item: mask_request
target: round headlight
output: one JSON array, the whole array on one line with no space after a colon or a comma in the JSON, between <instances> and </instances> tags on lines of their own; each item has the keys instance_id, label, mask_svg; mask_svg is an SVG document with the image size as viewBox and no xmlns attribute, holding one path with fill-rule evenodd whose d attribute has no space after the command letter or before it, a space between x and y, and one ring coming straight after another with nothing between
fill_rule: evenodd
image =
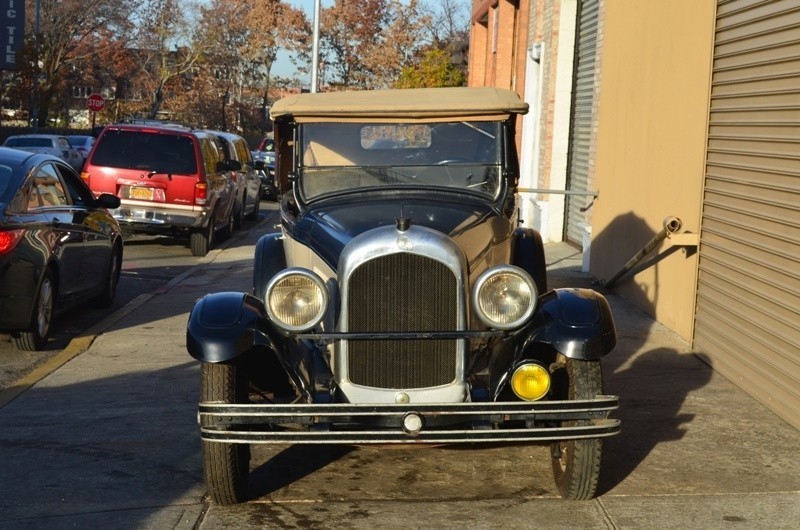
<instances>
[{"instance_id":1,"label":"round headlight","mask_svg":"<svg viewBox=\"0 0 800 530\"><path fill-rule=\"evenodd\" d=\"M546 369L540 365L534 363L522 364L514 370L511 380L512 389L517 396L523 400L532 401L538 400L545 396L549 390L550 386L550 375Z\"/></svg>"},{"instance_id":2,"label":"round headlight","mask_svg":"<svg viewBox=\"0 0 800 530\"><path fill-rule=\"evenodd\" d=\"M265 299L267 312L271 320L286 331L299 332L309 330L318 324L325 314L328 303L328 292L322 279L311 271L303 269L287 269L275 276L267 285Z\"/></svg>"},{"instance_id":3,"label":"round headlight","mask_svg":"<svg viewBox=\"0 0 800 530\"><path fill-rule=\"evenodd\" d=\"M536 306L538 295L535 284L529 274L522 269L511 265L507 265L493 268L483 273L476 283L473 290L473 306L477 315L483 323L490 327L504 330L516 328L526 321L533 313Z\"/></svg>"}]
</instances>

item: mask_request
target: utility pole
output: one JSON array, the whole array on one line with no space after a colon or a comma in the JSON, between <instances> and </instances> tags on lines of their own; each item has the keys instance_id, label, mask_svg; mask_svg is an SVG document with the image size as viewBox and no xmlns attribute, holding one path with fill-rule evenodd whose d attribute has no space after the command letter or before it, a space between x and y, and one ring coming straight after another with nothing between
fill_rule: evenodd
<instances>
[{"instance_id":1,"label":"utility pole","mask_svg":"<svg viewBox=\"0 0 800 530\"><path fill-rule=\"evenodd\" d=\"M314 0L314 7L313 37L312 46L312 64L311 87L311 92L313 93L317 92L319 83L318 79L319 69L319 45L320 15L320 0Z\"/></svg>"},{"instance_id":2,"label":"utility pole","mask_svg":"<svg viewBox=\"0 0 800 530\"><path fill-rule=\"evenodd\" d=\"M36 0L35 5L35 29L34 33L36 56L36 66L33 80L33 89L31 95L31 115L33 122L32 124L34 132L38 132L38 116L39 112L38 107L39 87L38 89L40 72L42 67L42 63L40 59L40 24L41 0Z\"/></svg>"}]
</instances>

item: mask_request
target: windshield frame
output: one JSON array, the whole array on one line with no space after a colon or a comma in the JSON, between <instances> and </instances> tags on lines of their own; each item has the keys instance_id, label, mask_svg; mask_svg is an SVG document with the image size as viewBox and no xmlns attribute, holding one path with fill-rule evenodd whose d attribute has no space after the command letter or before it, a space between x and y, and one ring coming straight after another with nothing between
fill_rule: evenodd
<instances>
[{"instance_id":1,"label":"windshield frame","mask_svg":"<svg viewBox=\"0 0 800 530\"><path fill-rule=\"evenodd\" d=\"M423 122L394 121L332 122L328 120L303 122L294 126L292 167L294 192L299 202L309 204L326 198L373 192L438 192L466 194L494 203L502 201L508 190L508 137L507 120L465 120L457 118ZM364 139L363 130L370 128L394 128L429 127L436 138L432 146L422 139L416 146L396 145L387 140L385 144L375 148L376 140L370 147ZM333 144L350 142L343 152L355 160L337 156L335 148L327 151L322 160L309 156L314 138L324 138ZM312 177L316 173L317 177L337 175L356 183L314 188ZM348 130L348 135L334 134L338 130Z\"/></svg>"}]
</instances>

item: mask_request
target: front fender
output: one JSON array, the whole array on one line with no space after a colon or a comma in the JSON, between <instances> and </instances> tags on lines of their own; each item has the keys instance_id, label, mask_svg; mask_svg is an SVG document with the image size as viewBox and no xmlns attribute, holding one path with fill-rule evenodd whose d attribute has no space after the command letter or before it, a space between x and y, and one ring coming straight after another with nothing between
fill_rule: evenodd
<instances>
[{"instance_id":1,"label":"front fender","mask_svg":"<svg viewBox=\"0 0 800 530\"><path fill-rule=\"evenodd\" d=\"M246 293L236 292L221 292L206 295L196 302L189 316L187 327L187 350L192 357L203 362L224 362L234 359L254 346L259 322L267 318L263 303L255 297Z\"/></svg>"},{"instance_id":2,"label":"front fender","mask_svg":"<svg viewBox=\"0 0 800 530\"><path fill-rule=\"evenodd\" d=\"M598 360L612 350L616 344L616 332L609 304L604 296L591 289L555 289L540 298L540 305L531 323L533 329L529 329L530 336L526 343L533 341L550 344L555 350L567 357L582 360Z\"/></svg>"},{"instance_id":3,"label":"front fender","mask_svg":"<svg viewBox=\"0 0 800 530\"><path fill-rule=\"evenodd\" d=\"M540 297L538 306L531 320L519 330L504 339L494 348L490 365L490 386L496 399L515 367L522 361L528 359L549 363L547 352L556 351L567 357L580 360L599 360L616 346L616 331L608 302L601 294L589 289L555 289Z\"/></svg>"},{"instance_id":4,"label":"front fender","mask_svg":"<svg viewBox=\"0 0 800 530\"><path fill-rule=\"evenodd\" d=\"M277 273L286 268L286 261L282 238L282 234L279 232L267 234L261 237L256 244L254 260L253 275L253 294L263 299L265 293L267 284Z\"/></svg>"}]
</instances>

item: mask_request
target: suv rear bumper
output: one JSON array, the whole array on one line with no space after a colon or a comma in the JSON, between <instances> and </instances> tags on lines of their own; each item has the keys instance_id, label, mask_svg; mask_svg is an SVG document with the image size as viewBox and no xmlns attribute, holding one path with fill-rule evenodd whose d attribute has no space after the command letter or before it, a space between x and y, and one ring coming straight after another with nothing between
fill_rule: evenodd
<instances>
[{"instance_id":1,"label":"suv rear bumper","mask_svg":"<svg viewBox=\"0 0 800 530\"><path fill-rule=\"evenodd\" d=\"M618 396L601 395L592 400L436 404L394 405L321 404L301 405L199 403L201 439L210 442L239 443L322 443L329 444L494 442L551 441L608 437L620 433L620 420L606 418L608 413L618 407ZM408 415L415 415L420 427L415 433L404 429Z\"/></svg>"},{"instance_id":2,"label":"suv rear bumper","mask_svg":"<svg viewBox=\"0 0 800 530\"><path fill-rule=\"evenodd\" d=\"M123 200L122 205L110 213L122 224L128 225L136 229L140 229L144 231L167 231L173 229L188 229L199 228L205 225L208 214L207 210L192 206L168 205L156 205L149 203Z\"/></svg>"}]
</instances>

